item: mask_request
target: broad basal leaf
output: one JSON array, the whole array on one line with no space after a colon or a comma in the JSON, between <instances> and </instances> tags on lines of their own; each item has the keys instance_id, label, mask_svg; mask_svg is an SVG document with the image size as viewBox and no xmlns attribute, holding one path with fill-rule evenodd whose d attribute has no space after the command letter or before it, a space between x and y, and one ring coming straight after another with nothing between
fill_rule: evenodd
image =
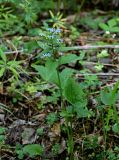
<instances>
[{"instance_id":1,"label":"broad basal leaf","mask_svg":"<svg viewBox=\"0 0 119 160\"><path fill-rule=\"evenodd\" d=\"M45 66L37 65L32 65L32 67L36 69L36 72L37 70L39 74L45 81L49 82L54 83L57 85L59 84L57 72L57 66L58 66L57 62L51 61L53 60L49 60L47 61Z\"/></svg>"},{"instance_id":2,"label":"broad basal leaf","mask_svg":"<svg viewBox=\"0 0 119 160\"><path fill-rule=\"evenodd\" d=\"M86 96L84 92L83 91L83 90L79 84L75 82L76 81L72 78L69 78L66 83L65 87L64 88L64 95L67 100L68 101L72 104L77 104L82 102L86 100Z\"/></svg>"},{"instance_id":3,"label":"broad basal leaf","mask_svg":"<svg viewBox=\"0 0 119 160\"><path fill-rule=\"evenodd\" d=\"M113 89L114 90L107 88L105 88L105 89L101 91L101 101L104 102L102 103L106 105L110 105L110 106L115 104L118 97L117 91L119 86L119 81L117 81Z\"/></svg>"},{"instance_id":4,"label":"broad basal leaf","mask_svg":"<svg viewBox=\"0 0 119 160\"><path fill-rule=\"evenodd\" d=\"M73 78L69 78L66 83L65 87L64 88L64 95L67 100L68 101L72 104L73 108L73 113L76 113L74 114L78 117L76 118L86 117L90 116L90 113L87 108L87 102L86 95L80 85L78 83L77 84Z\"/></svg>"},{"instance_id":5,"label":"broad basal leaf","mask_svg":"<svg viewBox=\"0 0 119 160\"><path fill-rule=\"evenodd\" d=\"M106 90L102 90L101 93L101 101L104 103L102 104L108 105L112 105L111 92L109 92L105 89Z\"/></svg>"},{"instance_id":6,"label":"broad basal leaf","mask_svg":"<svg viewBox=\"0 0 119 160\"><path fill-rule=\"evenodd\" d=\"M67 81L71 76L73 73L73 69L65 68L67 69L65 69L60 73L60 77L61 85L62 89L64 89L64 87Z\"/></svg>"}]
</instances>

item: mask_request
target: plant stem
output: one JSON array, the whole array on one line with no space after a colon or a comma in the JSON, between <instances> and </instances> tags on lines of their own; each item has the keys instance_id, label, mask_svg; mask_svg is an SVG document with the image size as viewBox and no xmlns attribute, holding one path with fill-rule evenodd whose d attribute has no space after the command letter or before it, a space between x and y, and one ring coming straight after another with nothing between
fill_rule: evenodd
<instances>
[{"instance_id":1,"label":"plant stem","mask_svg":"<svg viewBox=\"0 0 119 160\"><path fill-rule=\"evenodd\" d=\"M68 153L70 157L70 160L71 160L75 159L73 158L74 144L73 137L72 122L72 117L70 120L66 117L64 117L65 119L65 124L67 133L68 141ZM61 106L61 110L64 111L66 110L63 103L63 97L62 84L60 76L60 72L59 69L61 62L60 63L61 59L58 55L56 49L55 51L55 47L52 39L51 46L52 50L55 61L57 60L58 61L58 65L56 71L57 69L58 84L58 85L60 92ZM60 0L58 1L60 4Z\"/></svg>"},{"instance_id":2,"label":"plant stem","mask_svg":"<svg viewBox=\"0 0 119 160\"><path fill-rule=\"evenodd\" d=\"M86 50L99 49L108 49L108 48L112 49L110 48L115 49L119 49L119 45L112 45L108 44L110 45L106 44L108 45L89 45L79 46L67 47L63 47L59 49L64 52L65 51L79 50Z\"/></svg>"},{"instance_id":3,"label":"plant stem","mask_svg":"<svg viewBox=\"0 0 119 160\"><path fill-rule=\"evenodd\" d=\"M58 68L57 69L57 73L59 84L60 93L61 103L61 109L64 110L66 109L64 109L63 100L62 87L61 83L60 74ZM59 59L58 62L59 64ZM58 66L59 68L59 65Z\"/></svg>"},{"instance_id":4,"label":"plant stem","mask_svg":"<svg viewBox=\"0 0 119 160\"><path fill-rule=\"evenodd\" d=\"M74 144L73 138L72 123L72 119L70 119L70 121L66 118L65 117L66 126L68 141L69 147L68 145L69 149L69 152L70 160L73 160L73 156ZM61 82L60 75L60 74L58 69L57 67L57 73L59 84L60 93L61 103L61 110L65 111L65 108L63 102L62 86ZM60 66L60 60L61 60L59 56L58 63L58 68Z\"/></svg>"},{"instance_id":5,"label":"plant stem","mask_svg":"<svg viewBox=\"0 0 119 160\"><path fill-rule=\"evenodd\" d=\"M102 110L102 123L104 136L104 144L105 142L104 149L104 156L106 152L106 146L107 136L107 132L105 128L104 116L104 112Z\"/></svg>"},{"instance_id":6,"label":"plant stem","mask_svg":"<svg viewBox=\"0 0 119 160\"><path fill-rule=\"evenodd\" d=\"M60 92L61 104L61 109L64 110L63 101L62 87L61 83L59 70L60 62L60 56L58 60L57 74L59 85ZM52 50L55 61L56 60L57 56L56 52L54 48L54 44L52 39ZM51 34L51 36L52 36L52 35Z\"/></svg>"},{"instance_id":7,"label":"plant stem","mask_svg":"<svg viewBox=\"0 0 119 160\"><path fill-rule=\"evenodd\" d=\"M116 95L117 89L118 91L119 81L116 82L118 83L116 83L112 92L112 101ZM118 119L118 114L115 104L112 105L115 117L116 123L119 124Z\"/></svg>"},{"instance_id":8,"label":"plant stem","mask_svg":"<svg viewBox=\"0 0 119 160\"><path fill-rule=\"evenodd\" d=\"M74 147L73 135L72 124L72 119L70 119L70 121L66 118L65 117L66 125L67 132L68 140L68 153L70 157L70 160L73 160L74 159L73 155Z\"/></svg>"}]
</instances>

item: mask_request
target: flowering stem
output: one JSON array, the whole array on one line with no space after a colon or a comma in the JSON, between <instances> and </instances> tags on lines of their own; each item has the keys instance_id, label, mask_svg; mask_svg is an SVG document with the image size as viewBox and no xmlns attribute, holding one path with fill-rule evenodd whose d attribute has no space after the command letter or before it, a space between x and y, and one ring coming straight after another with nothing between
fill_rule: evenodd
<instances>
[{"instance_id":1,"label":"flowering stem","mask_svg":"<svg viewBox=\"0 0 119 160\"><path fill-rule=\"evenodd\" d=\"M60 76L58 68L57 68L57 73L59 84L60 93L61 103L61 109L64 110L63 101L63 99L62 88ZM58 67L60 66L60 57L58 60Z\"/></svg>"},{"instance_id":2,"label":"flowering stem","mask_svg":"<svg viewBox=\"0 0 119 160\"><path fill-rule=\"evenodd\" d=\"M60 93L60 104L61 102L60 106L62 111L66 111L66 109L63 102L63 92L62 83L61 81L59 68L61 64L61 59L58 53L58 50L56 49L55 40L54 42L52 37L51 40L51 48L53 56L53 59L58 62L58 65L56 69L57 71L58 85ZM71 160L75 159L73 158L74 144L73 134L72 125L72 117L70 120L66 117L64 117L65 119L65 125L67 134L68 146L68 152L70 159ZM56 34L56 30L51 30L51 38L55 32ZM57 30L57 33L59 33L59 30Z\"/></svg>"}]
</instances>

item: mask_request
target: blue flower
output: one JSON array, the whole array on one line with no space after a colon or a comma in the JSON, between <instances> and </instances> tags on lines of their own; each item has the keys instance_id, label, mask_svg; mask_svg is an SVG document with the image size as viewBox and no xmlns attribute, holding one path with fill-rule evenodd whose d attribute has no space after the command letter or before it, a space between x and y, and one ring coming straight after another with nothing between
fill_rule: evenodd
<instances>
[{"instance_id":1,"label":"blue flower","mask_svg":"<svg viewBox=\"0 0 119 160\"><path fill-rule=\"evenodd\" d=\"M51 53L49 51L48 53L44 53L41 57L41 58L50 57L51 57Z\"/></svg>"},{"instance_id":2,"label":"blue flower","mask_svg":"<svg viewBox=\"0 0 119 160\"><path fill-rule=\"evenodd\" d=\"M52 33L56 30L53 28L48 28L47 30Z\"/></svg>"},{"instance_id":3,"label":"blue flower","mask_svg":"<svg viewBox=\"0 0 119 160\"><path fill-rule=\"evenodd\" d=\"M57 34L61 32L61 29L49 28L47 30L52 33Z\"/></svg>"},{"instance_id":4,"label":"blue flower","mask_svg":"<svg viewBox=\"0 0 119 160\"><path fill-rule=\"evenodd\" d=\"M61 32L61 29L56 29L55 32L56 34Z\"/></svg>"}]
</instances>

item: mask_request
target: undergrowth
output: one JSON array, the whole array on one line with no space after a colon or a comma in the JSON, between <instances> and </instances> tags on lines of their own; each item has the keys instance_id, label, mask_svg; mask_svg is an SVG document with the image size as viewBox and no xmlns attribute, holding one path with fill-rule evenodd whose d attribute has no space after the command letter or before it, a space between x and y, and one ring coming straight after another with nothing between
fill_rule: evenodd
<instances>
[{"instance_id":1,"label":"undergrowth","mask_svg":"<svg viewBox=\"0 0 119 160\"><path fill-rule=\"evenodd\" d=\"M109 53L112 52L106 48L102 49L88 50L75 50L77 42L85 45L82 39L78 41L82 34L82 30L87 31L92 30L96 32L101 31L101 36L104 40L91 44L106 44L114 39L114 46L118 43L117 38L119 35L119 21L118 17L108 17L107 21L103 20L104 16L99 18L95 18L95 13L80 19L80 29L75 25L67 26L67 19L63 18L63 14L59 11L56 15L52 10L57 6L58 12L61 7L66 5L66 2L57 1L59 2L43 0L43 2L37 1L20 1L8 0L4 1L0 0L0 34L2 38L0 42L0 96L1 94L0 103L0 159L40 159L44 160L48 159L75 160L119 160L119 145L118 141L119 129L118 100L119 90L119 81L117 78L110 86L106 78L101 79L98 75L103 72L105 75L112 66L119 68L115 64L119 61ZM77 3L71 1L68 7L73 4L73 11L81 12L82 6L90 3L83 0L79 7L75 8ZM96 59L91 68L89 66L91 58ZM112 65L104 63L107 59L114 63ZM114 55L118 56L118 49L113 50ZM95 19L93 24L88 21L88 19L92 20ZM43 18L43 23L39 22L39 18ZM77 23L77 17L75 17L73 22ZM49 10L50 16L44 12Z\"/></svg>"}]
</instances>

